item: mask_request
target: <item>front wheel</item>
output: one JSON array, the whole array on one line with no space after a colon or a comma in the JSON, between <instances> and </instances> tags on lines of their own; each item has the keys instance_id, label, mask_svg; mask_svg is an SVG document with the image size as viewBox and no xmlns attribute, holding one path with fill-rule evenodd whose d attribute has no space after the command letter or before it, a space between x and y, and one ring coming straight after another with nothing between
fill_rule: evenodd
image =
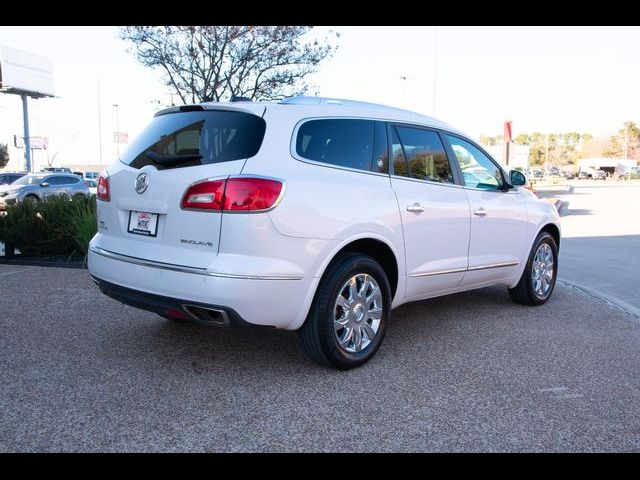
<instances>
[{"instance_id":1,"label":"front wheel","mask_svg":"<svg viewBox=\"0 0 640 480\"><path fill-rule=\"evenodd\" d=\"M558 252L556 243L552 235L546 232L541 232L534 243L524 270L518 284L513 288L508 290L512 299L517 303L534 306L544 304L551 295L555 285L557 274Z\"/></svg>"},{"instance_id":2,"label":"front wheel","mask_svg":"<svg viewBox=\"0 0 640 480\"><path fill-rule=\"evenodd\" d=\"M299 332L302 348L313 360L322 365L345 370L360 366L373 357L383 340L386 323L390 312L391 296L389 282L383 269L373 258L362 254L350 253L335 260L328 268L321 280L308 317Z\"/></svg>"}]
</instances>

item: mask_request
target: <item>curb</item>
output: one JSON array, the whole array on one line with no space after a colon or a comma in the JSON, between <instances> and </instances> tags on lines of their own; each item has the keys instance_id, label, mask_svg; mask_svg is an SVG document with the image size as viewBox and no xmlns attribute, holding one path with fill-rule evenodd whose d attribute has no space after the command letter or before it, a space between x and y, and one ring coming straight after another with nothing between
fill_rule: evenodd
<instances>
[{"instance_id":1,"label":"curb","mask_svg":"<svg viewBox=\"0 0 640 480\"><path fill-rule=\"evenodd\" d=\"M71 261L65 262L58 260L50 260L22 259L18 258L10 259L0 258L0 265L15 265L30 266L47 267L62 268L85 269L87 268L84 261Z\"/></svg>"},{"instance_id":2,"label":"curb","mask_svg":"<svg viewBox=\"0 0 640 480\"><path fill-rule=\"evenodd\" d=\"M640 321L640 308L634 306L616 297L604 294L591 288L573 282L558 278L557 282L564 286L574 289L584 294L595 298L632 316L636 321Z\"/></svg>"}]
</instances>

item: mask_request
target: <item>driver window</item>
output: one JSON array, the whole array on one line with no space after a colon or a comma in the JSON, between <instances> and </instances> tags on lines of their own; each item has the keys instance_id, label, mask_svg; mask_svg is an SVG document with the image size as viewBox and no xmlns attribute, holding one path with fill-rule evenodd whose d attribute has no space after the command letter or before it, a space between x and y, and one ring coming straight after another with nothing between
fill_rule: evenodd
<instances>
[{"instance_id":1,"label":"driver window","mask_svg":"<svg viewBox=\"0 0 640 480\"><path fill-rule=\"evenodd\" d=\"M498 190L502 189L504 182L500 169L494 162L475 146L455 136L447 135L448 140L461 169L465 186L475 188L489 190Z\"/></svg>"}]
</instances>

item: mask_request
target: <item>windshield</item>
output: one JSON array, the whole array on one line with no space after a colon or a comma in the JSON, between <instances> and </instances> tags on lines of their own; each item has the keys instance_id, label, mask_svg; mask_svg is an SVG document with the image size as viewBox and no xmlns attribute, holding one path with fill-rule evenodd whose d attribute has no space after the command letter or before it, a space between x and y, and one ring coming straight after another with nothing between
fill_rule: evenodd
<instances>
[{"instance_id":1,"label":"windshield","mask_svg":"<svg viewBox=\"0 0 640 480\"><path fill-rule=\"evenodd\" d=\"M154 118L147 128L136 138L122 156L121 161L135 168L141 168L147 165L154 165L159 169L176 168L223 162L248 158L254 156L261 146L266 127L265 121L260 117L244 112L216 110L204 110L165 114Z\"/></svg>"},{"instance_id":2,"label":"windshield","mask_svg":"<svg viewBox=\"0 0 640 480\"><path fill-rule=\"evenodd\" d=\"M45 177L45 175L25 175L12 183L12 185L36 185L41 183Z\"/></svg>"}]
</instances>

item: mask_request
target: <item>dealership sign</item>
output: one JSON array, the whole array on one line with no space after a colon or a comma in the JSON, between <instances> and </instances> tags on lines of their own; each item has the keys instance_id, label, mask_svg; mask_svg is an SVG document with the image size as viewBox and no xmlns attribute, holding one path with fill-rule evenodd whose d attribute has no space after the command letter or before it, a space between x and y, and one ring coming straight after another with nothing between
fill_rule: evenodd
<instances>
[{"instance_id":1,"label":"dealership sign","mask_svg":"<svg viewBox=\"0 0 640 480\"><path fill-rule=\"evenodd\" d=\"M0 90L9 93L24 93L35 96L53 96L53 72L52 63L49 58L9 47L3 46L0 49Z\"/></svg>"}]
</instances>

